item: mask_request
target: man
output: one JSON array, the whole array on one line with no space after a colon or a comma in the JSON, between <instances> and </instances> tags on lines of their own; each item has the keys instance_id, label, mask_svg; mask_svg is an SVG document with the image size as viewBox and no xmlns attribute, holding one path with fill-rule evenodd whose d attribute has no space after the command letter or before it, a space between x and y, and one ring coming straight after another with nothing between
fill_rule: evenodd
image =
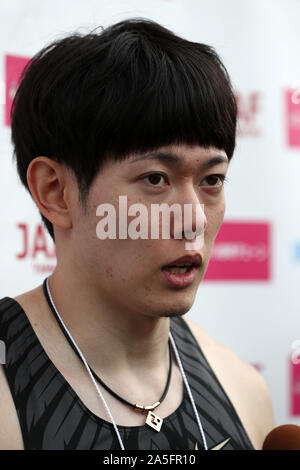
<instances>
[{"instance_id":1,"label":"man","mask_svg":"<svg viewBox=\"0 0 300 470\"><path fill-rule=\"evenodd\" d=\"M19 176L31 195L56 246L57 265L52 275L40 286L13 299L6 297L0 301L0 339L6 342L8 360L1 370L0 443L2 449L260 449L264 438L274 425L269 395L264 380L254 368L239 359L226 347L217 343L199 326L184 316L193 304L197 290L207 268L212 247L225 213L224 182L235 145L236 105L228 73L212 47L185 40L151 20L130 19L109 27L99 34L73 35L48 46L35 56L23 75L12 109L12 137ZM186 249L186 231L180 239L172 223L169 238L99 237L99 204L109 204L116 208L117 228L124 215L118 205L120 196L126 197L128 208L140 203L148 210L155 204L201 207L203 242L199 248ZM199 212L192 211L189 228L196 234Z\"/></svg>"}]
</instances>

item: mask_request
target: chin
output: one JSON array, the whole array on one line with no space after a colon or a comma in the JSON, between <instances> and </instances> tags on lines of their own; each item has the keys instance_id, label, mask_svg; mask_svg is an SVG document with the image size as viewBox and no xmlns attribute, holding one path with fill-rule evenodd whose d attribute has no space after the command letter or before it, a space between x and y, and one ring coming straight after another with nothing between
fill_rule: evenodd
<instances>
[{"instance_id":1,"label":"chin","mask_svg":"<svg viewBox=\"0 0 300 470\"><path fill-rule=\"evenodd\" d=\"M159 313L159 317L176 317L185 315L190 309L192 307L184 308L179 309L177 305L176 307L167 309L166 310Z\"/></svg>"},{"instance_id":2,"label":"chin","mask_svg":"<svg viewBox=\"0 0 300 470\"><path fill-rule=\"evenodd\" d=\"M159 316L162 318L171 318L178 317L182 316L186 314L186 312L181 312L179 313L166 313Z\"/></svg>"}]
</instances>

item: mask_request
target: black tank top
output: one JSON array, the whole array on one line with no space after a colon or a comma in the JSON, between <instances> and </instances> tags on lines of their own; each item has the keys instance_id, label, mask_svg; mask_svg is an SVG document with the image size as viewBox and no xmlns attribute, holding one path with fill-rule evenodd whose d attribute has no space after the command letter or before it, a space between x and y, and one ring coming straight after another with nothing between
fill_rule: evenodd
<instances>
[{"instance_id":1,"label":"black tank top","mask_svg":"<svg viewBox=\"0 0 300 470\"><path fill-rule=\"evenodd\" d=\"M13 298L5 297L0 300L0 340L4 341L6 346L6 362L3 366L19 419L25 449L69 450L73 449L120 450L120 444L112 424L97 416L88 409L49 358L38 339L22 307ZM186 322L182 317L171 317L170 327L202 424L209 449L228 450L255 450L234 408L211 368ZM188 393L184 386L184 395L182 403L173 413L164 419L162 429L158 432L147 425L141 426L117 426L126 450L200 450L204 448L200 432Z\"/></svg>"}]
</instances>

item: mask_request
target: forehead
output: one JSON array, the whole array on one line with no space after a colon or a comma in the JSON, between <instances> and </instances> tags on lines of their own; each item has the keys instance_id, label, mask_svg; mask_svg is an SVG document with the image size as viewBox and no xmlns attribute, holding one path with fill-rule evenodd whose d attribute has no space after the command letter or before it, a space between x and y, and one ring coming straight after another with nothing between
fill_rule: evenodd
<instances>
[{"instance_id":1,"label":"forehead","mask_svg":"<svg viewBox=\"0 0 300 470\"><path fill-rule=\"evenodd\" d=\"M135 164L144 163L148 161L159 161L169 166L179 168L179 169L194 163L201 167L202 170L208 169L218 164L229 163L228 158L225 151L210 147L211 148L206 148L198 146L175 145L175 146L161 147L152 151L139 154L131 154L126 161L131 166Z\"/></svg>"}]
</instances>

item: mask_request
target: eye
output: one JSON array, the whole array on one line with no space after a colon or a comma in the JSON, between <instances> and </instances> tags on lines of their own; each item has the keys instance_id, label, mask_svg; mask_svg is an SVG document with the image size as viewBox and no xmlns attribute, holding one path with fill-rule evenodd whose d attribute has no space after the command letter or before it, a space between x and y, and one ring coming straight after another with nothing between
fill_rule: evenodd
<instances>
[{"instance_id":1,"label":"eye","mask_svg":"<svg viewBox=\"0 0 300 470\"><path fill-rule=\"evenodd\" d=\"M206 180L212 182L212 184L207 184L209 185L207 186L214 188L222 187L224 182L228 180L227 179L225 175L220 174L216 174L214 175L210 175L205 178L204 181ZM213 184L213 183L219 179L219 182L217 181L217 184Z\"/></svg>"},{"instance_id":2,"label":"eye","mask_svg":"<svg viewBox=\"0 0 300 470\"><path fill-rule=\"evenodd\" d=\"M163 185L156 184L162 181L162 178L166 180L165 176L163 174L157 173L152 173L148 175L147 175L142 178L144 180L149 179L151 186L157 187L161 187Z\"/></svg>"}]
</instances>

